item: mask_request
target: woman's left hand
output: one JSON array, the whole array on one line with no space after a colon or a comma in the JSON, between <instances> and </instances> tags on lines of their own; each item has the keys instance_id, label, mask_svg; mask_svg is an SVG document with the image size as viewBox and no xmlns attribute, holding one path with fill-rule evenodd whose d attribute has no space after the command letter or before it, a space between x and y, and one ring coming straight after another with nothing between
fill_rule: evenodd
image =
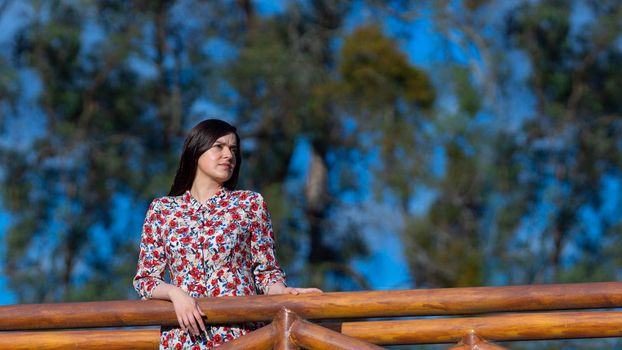
<instances>
[{"instance_id":1,"label":"woman's left hand","mask_svg":"<svg viewBox=\"0 0 622 350\"><path fill-rule=\"evenodd\" d=\"M287 287L282 283L278 282L280 283L276 283L269 287L267 294L271 295L284 294L292 294L294 295L312 293L323 293L323 291L317 288L299 288Z\"/></svg>"}]
</instances>

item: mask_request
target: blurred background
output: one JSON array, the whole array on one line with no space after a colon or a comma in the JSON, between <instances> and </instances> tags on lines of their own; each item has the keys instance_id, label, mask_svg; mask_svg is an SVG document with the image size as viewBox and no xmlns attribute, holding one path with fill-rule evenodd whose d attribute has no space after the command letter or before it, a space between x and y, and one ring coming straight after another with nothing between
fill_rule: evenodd
<instances>
[{"instance_id":1,"label":"blurred background","mask_svg":"<svg viewBox=\"0 0 622 350\"><path fill-rule=\"evenodd\" d=\"M202 119L217 117L237 125L242 138L243 165L240 188L258 191L267 199L277 238L278 256L293 285L320 287L328 291L527 284L618 280L622 271L619 249L622 237L622 2L615 0L504 1L484 0L220 1L0 0L0 213L0 304L138 298L130 285L136 265L142 221L151 199L168 193L187 131Z\"/></svg>"}]
</instances>

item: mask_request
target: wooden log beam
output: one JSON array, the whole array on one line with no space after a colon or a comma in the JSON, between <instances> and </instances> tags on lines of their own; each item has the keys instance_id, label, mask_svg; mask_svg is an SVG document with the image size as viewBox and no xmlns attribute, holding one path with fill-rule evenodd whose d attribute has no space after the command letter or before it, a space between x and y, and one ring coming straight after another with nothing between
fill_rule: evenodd
<instances>
[{"instance_id":1,"label":"wooden log beam","mask_svg":"<svg viewBox=\"0 0 622 350\"><path fill-rule=\"evenodd\" d=\"M273 349L276 341L277 334L274 326L270 324L234 340L223 343L224 344L219 345L218 349L223 350L266 350Z\"/></svg>"},{"instance_id":2,"label":"wooden log beam","mask_svg":"<svg viewBox=\"0 0 622 350\"><path fill-rule=\"evenodd\" d=\"M480 337L489 341L516 341L562 339L622 337L622 311L591 311L587 312L560 312L509 314L473 317L380 321L345 322L334 324L314 324L313 333L323 326L347 336L359 339L365 342L381 345L455 343L474 332ZM31 349L35 343L37 348L46 349L68 348L77 344L86 349L155 349L159 345L159 329L131 329L129 330L97 330L6 332L0 332L0 349ZM220 346L224 349L246 349L265 350L273 347L275 340L275 332L271 324L233 341ZM300 340L308 333L310 328L301 330L292 326L289 334L295 334L293 341L300 345L308 344Z\"/></svg>"},{"instance_id":3,"label":"wooden log beam","mask_svg":"<svg viewBox=\"0 0 622 350\"><path fill-rule=\"evenodd\" d=\"M474 332L480 337L489 341L514 341L560 339L593 338L622 337L622 311L585 311L583 312L557 312L508 314L473 317L403 320L356 322L347 322L325 326L339 332L372 343L389 345L410 344L457 343L467 334Z\"/></svg>"},{"instance_id":4,"label":"wooden log beam","mask_svg":"<svg viewBox=\"0 0 622 350\"><path fill-rule=\"evenodd\" d=\"M158 300L150 300L146 301L113 301L46 304L24 304L0 306L0 330L25 330L71 328L107 327L142 326L157 325L162 324L169 325L176 324L177 320L172 303L168 301Z\"/></svg>"},{"instance_id":5,"label":"wooden log beam","mask_svg":"<svg viewBox=\"0 0 622 350\"><path fill-rule=\"evenodd\" d=\"M123 350L127 349L146 350L155 350L159 349L160 331L159 327L150 329L112 330L87 330L53 331L9 332L0 332L0 349L7 350L22 350L37 349L41 350L74 349L107 350Z\"/></svg>"},{"instance_id":6,"label":"wooden log beam","mask_svg":"<svg viewBox=\"0 0 622 350\"><path fill-rule=\"evenodd\" d=\"M339 333L304 320L296 319L293 323L291 329L291 338L294 343L305 349L318 350L381 350L382 348L369 342L363 341L359 339Z\"/></svg>"},{"instance_id":7,"label":"wooden log beam","mask_svg":"<svg viewBox=\"0 0 622 350\"><path fill-rule=\"evenodd\" d=\"M302 318L313 319L419 316L433 315L472 314L506 311L548 310L622 307L622 282L604 282L598 283L460 288L407 290L395 291L343 292L336 293L205 298L199 301L201 307L207 315L208 322L213 324L271 320L281 308L287 308ZM161 300L142 301L118 301L53 304L37 304L0 306L0 330L48 329L61 328L112 327L158 325L175 325L177 321L172 304Z\"/></svg>"}]
</instances>

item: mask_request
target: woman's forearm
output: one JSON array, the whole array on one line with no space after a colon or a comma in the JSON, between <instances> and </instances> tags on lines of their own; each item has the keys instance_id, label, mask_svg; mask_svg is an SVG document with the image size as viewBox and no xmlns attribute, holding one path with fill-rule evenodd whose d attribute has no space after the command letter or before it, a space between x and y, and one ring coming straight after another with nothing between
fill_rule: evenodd
<instances>
[{"instance_id":1,"label":"woman's forearm","mask_svg":"<svg viewBox=\"0 0 622 350\"><path fill-rule=\"evenodd\" d=\"M284 294L287 287L283 282L276 282L268 287L267 292L266 294L270 295L271 294Z\"/></svg>"},{"instance_id":2,"label":"woman's forearm","mask_svg":"<svg viewBox=\"0 0 622 350\"><path fill-rule=\"evenodd\" d=\"M152 294L152 298L156 299L160 299L172 301L172 297L173 297L175 293L179 293L180 292L185 293L181 288L165 282L162 282L153 289Z\"/></svg>"}]
</instances>

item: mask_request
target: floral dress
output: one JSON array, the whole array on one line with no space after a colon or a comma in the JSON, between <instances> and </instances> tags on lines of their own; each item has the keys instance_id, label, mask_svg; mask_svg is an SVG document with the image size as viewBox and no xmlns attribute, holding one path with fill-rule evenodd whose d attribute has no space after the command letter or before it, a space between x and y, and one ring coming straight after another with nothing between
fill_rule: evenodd
<instances>
[{"instance_id":1,"label":"floral dress","mask_svg":"<svg viewBox=\"0 0 622 350\"><path fill-rule=\"evenodd\" d=\"M285 276L275 260L273 235L270 218L264 200L260 194L249 191L233 191L222 189L202 204L191 195L189 191L180 196L158 198L151 203L143 226L137 272L134 278L134 287L143 300L151 298L153 289L163 281L165 269L169 271L171 283L196 298L204 297L235 296L266 294L268 287L277 282L285 282ZM210 349L253 330L252 323L207 327L207 333L198 336L174 327L162 327L160 349Z\"/></svg>"}]
</instances>

